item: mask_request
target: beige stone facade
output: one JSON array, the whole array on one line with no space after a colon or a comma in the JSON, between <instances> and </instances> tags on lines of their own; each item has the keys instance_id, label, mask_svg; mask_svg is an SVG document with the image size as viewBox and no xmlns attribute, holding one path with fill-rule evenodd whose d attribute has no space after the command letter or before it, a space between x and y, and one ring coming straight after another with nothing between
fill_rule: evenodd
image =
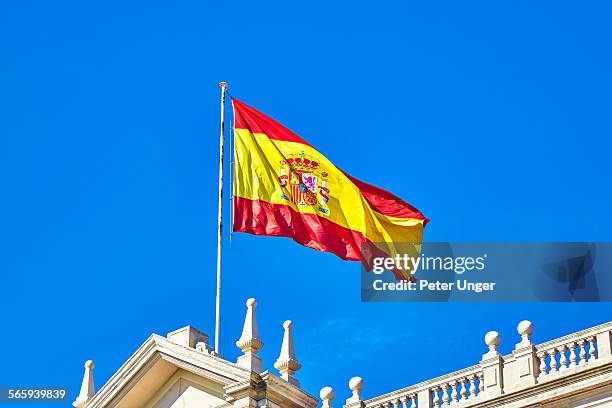
<instances>
[{"instance_id":1,"label":"beige stone facade","mask_svg":"<svg viewBox=\"0 0 612 408\"><path fill-rule=\"evenodd\" d=\"M364 380L358 377L351 378L345 404L332 401L336 393L329 387L322 387L318 399L301 389L295 374L301 366L296 357L293 344L292 323L287 320L283 325L285 330L280 354L274 365L280 375L262 371L262 362L257 353L264 345L258 334L255 299L249 299L242 334L236 344L243 353L235 363L216 355L209 345L207 335L190 326L171 332L165 337L153 334L142 345L96 393L94 388L93 361L86 362L81 391L73 405L78 408L142 407L147 408L280 408L314 408L320 404L324 408L341 405L345 408L373 408L510 407L568 407L579 408L612 407L612 322L607 323L537 345L530 340L534 327L530 321L519 322L516 346L511 354L501 355L497 349L502 339L497 332L486 333L485 343L488 348L476 365L367 400L363 398Z\"/></svg>"}]
</instances>

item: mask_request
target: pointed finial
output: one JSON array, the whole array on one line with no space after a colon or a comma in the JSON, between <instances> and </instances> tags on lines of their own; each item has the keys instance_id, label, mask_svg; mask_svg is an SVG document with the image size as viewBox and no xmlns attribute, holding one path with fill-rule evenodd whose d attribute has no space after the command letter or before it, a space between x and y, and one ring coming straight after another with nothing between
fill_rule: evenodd
<instances>
[{"instance_id":1,"label":"pointed finial","mask_svg":"<svg viewBox=\"0 0 612 408\"><path fill-rule=\"evenodd\" d=\"M87 402L91 399L95 393L93 375L94 362L91 360L86 361L84 366L85 370L80 391L79 395L73 403L74 408L80 408L84 407Z\"/></svg>"},{"instance_id":2,"label":"pointed finial","mask_svg":"<svg viewBox=\"0 0 612 408\"><path fill-rule=\"evenodd\" d=\"M275 368L279 370L283 379L299 387L299 381L293 377L294 372L300 369L301 365L297 360L295 355L292 332L292 323L290 320L286 320L283 324L284 330L283 343L282 341L281 352L277 360L274 365Z\"/></svg>"},{"instance_id":3,"label":"pointed finial","mask_svg":"<svg viewBox=\"0 0 612 408\"><path fill-rule=\"evenodd\" d=\"M236 343L236 345L244 354L238 357L237 364L259 374L262 372L262 360L256 354L264 345L258 336L258 327L255 308L256 308L256 300L253 298L249 298L246 303L247 310L241 337Z\"/></svg>"},{"instance_id":4,"label":"pointed finial","mask_svg":"<svg viewBox=\"0 0 612 408\"><path fill-rule=\"evenodd\" d=\"M349 387L352 392L352 396L347 399L346 402L347 405L351 403L362 401L363 399L361 395L361 391L364 386L364 382L362 378L357 376L353 377L349 380Z\"/></svg>"},{"instance_id":5,"label":"pointed finial","mask_svg":"<svg viewBox=\"0 0 612 408\"><path fill-rule=\"evenodd\" d=\"M322 401L322 408L332 408L332 402L335 395L334 391L333 391L332 387L326 386L321 389L319 394Z\"/></svg>"}]
</instances>

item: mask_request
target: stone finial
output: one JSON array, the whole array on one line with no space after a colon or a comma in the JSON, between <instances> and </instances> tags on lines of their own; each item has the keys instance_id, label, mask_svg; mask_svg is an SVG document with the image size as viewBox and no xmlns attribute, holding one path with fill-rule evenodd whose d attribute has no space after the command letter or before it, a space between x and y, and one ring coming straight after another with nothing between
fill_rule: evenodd
<instances>
[{"instance_id":1,"label":"stone finial","mask_svg":"<svg viewBox=\"0 0 612 408\"><path fill-rule=\"evenodd\" d=\"M279 370L283 379L299 387L299 381L293 377L293 373L301 368L301 364L297 360L295 355L292 331L292 323L290 320L286 320L283 324L284 330L283 342L282 343L280 355L274 365L275 368Z\"/></svg>"},{"instance_id":2,"label":"stone finial","mask_svg":"<svg viewBox=\"0 0 612 408\"><path fill-rule=\"evenodd\" d=\"M249 298L246 303L247 309L242 334L238 341L237 340L236 345L244 354L238 357L237 364L259 374L262 372L262 359L256 354L264 345L258 336L258 327L255 308L257 304L255 298Z\"/></svg>"},{"instance_id":3,"label":"stone finial","mask_svg":"<svg viewBox=\"0 0 612 408\"><path fill-rule=\"evenodd\" d=\"M489 331L485 336L485 344L489 347L489 351L483 355L483 359L499 356L500 354L498 350L498 347L501 342L501 337L499 333L495 331Z\"/></svg>"},{"instance_id":4,"label":"stone finial","mask_svg":"<svg viewBox=\"0 0 612 408\"><path fill-rule=\"evenodd\" d=\"M73 404L74 408L80 408L84 407L87 402L91 399L95 393L93 374L94 362L91 360L87 360L84 365L85 369L81 387L80 392Z\"/></svg>"},{"instance_id":5,"label":"stone finial","mask_svg":"<svg viewBox=\"0 0 612 408\"><path fill-rule=\"evenodd\" d=\"M361 391L364 386L364 382L361 377L355 376L350 379L348 384L350 389L352 392L352 396L347 399L346 401L346 405L357 402L364 400L361 395Z\"/></svg>"},{"instance_id":6,"label":"stone finial","mask_svg":"<svg viewBox=\"0 0 612 408\"><path fill-rule=\"evenodd\" d=\"M333 399L335 396L335 394L332 388L328 386L326 386L321 389L319 394L322 401L322 408L332 408L332 403Z\"/></svg>"},{"instance_id":7,"label":"stone finial","mask_svg":"<svg viewBox=\"0 0 612 408\"><path fill-rule=\"evenodd\" d=\"M517 342L515 349L518 349L531 346L532 345L531 336L534 330L534 326L531 321L526 320L522 320L517 326L517 331L522 339L518 344Z\"/></svg>"}]
</instances>

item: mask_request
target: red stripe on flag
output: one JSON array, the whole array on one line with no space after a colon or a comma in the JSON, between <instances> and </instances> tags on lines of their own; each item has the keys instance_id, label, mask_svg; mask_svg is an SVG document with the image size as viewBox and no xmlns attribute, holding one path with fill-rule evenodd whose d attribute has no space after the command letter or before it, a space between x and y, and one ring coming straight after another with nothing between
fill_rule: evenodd
<instances>
[{"instance_id":1,"label":"red stripe on flag","mask_svg":"<svg viewBox=\"0 0 612 408\"><path fill-rule=\"evenodd\" d=\"M289 206L280 204L274 204L258 200L252 200L240 197L234 197L234 212L235 216L233 228L234 232L244 232L258 235L279 236L288 237L303 245L320 251L331 252L346 260L361 260L361 255L360 247L367 242L366 238L359 232L343 227L317 215L297 212Z\"/></svg>"},{"instance_id":2,"label":"red stripe on flag","mask_svg":"<svg viewBox=\"0 0 612 408\"><path fill-rule=\"evenodd\" d=\"M234 217L233 231L267 236L288 237L300 244L317 250L332 253L345 260L360 261L366 269L371 270L373 257L385 257L389 256L364 237L362 233L340 226L325 218L312 214L298 212L286 205L269 203L261 200L253 200L235 196L234 201ZM405 279L400 271L392 270L398 280Z\"/></svg>"}]
</instances>

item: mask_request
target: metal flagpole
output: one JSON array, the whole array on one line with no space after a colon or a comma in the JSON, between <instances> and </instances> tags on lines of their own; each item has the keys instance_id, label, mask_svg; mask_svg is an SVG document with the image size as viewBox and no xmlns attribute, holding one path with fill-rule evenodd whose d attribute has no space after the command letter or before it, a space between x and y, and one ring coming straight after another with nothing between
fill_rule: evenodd
<instances>
[{"instance_id":1,"label":"metal flagpole","mask_svg":"<svg viewBox=\"0 0 612 408\"><path fill-rule=\"evenodd\" d=\"M224 117L225 95L229 85L227 82L219 82L219 87L221 88L220 123L219 177L218 188L218 205L217 256L216 294L215 336L215 352L220 355L220 309L221 287L222 247L222 224L223 180L224 145Z\"/></svg>"}]
</instances>

